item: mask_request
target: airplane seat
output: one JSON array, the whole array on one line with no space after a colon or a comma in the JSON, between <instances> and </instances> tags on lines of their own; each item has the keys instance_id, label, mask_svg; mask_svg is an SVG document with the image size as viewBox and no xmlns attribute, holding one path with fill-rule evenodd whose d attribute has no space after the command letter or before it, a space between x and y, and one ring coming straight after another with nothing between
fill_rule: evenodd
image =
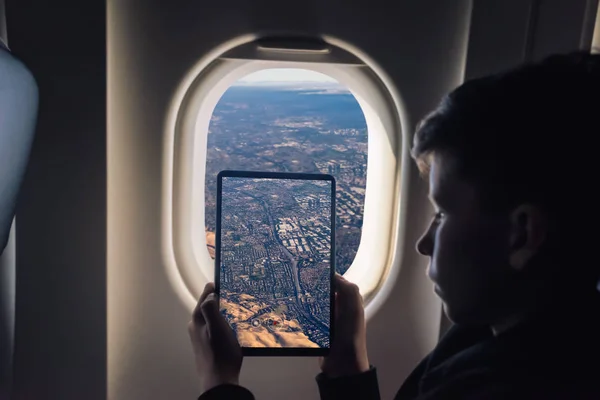
<instances>
[{"instance_id":1,"label":"airplane seat","mask_svg":"<svg viewBox=\"0 0 600 400\"><path fill-rule=\"evenodd\" d=\"M37 118L38 92L36 81L24 64L13 55L4 39L0 37L0 252L2 256L0 260L0 398L6 398L11 385L14 336L16 279L14 247L14 230L13 223L18 195L29 158Z\"/></svg>"},{"instance_id":2,"label":"airplane seat","mask_svg":"<svg viewBox=\"0 0 600 400\"><path fill-rule=\"evenodd\" d=\"M14 56L4 41L0 37L0 249L4 249L6 245L15 210L18 192L22 182L29 156L36 122L38 102L38 91L36 82L33 76L23 63Z\"/></svg>"}]
</instances>

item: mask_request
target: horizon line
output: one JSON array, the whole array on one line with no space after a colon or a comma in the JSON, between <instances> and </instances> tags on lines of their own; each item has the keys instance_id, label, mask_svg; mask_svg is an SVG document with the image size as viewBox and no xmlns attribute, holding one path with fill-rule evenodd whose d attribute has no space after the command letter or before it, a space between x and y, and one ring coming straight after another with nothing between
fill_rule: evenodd
<instances>
[{"instance_id":1,"label":"horizon line","mask_svg":"<svg viewBox=\"0 0 600 400\"><path fill-rule=\"evenodd\" d=\"M321 86L330 86L328 87L334 86L346 88L345 85L338 82L318 81L289 81L285 80L277 81L270 80L258 81L240 81L242 80L234 82L231 86Z\"/></svg>"}]
</instances>

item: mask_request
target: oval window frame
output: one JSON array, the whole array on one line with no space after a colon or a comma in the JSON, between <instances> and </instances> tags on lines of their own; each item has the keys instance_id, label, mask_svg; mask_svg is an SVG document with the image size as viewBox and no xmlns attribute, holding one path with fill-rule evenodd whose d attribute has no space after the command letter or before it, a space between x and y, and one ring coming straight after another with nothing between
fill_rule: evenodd
<instances>
[{"instance_id":1,"label":"oval window frame","mask_svg":"<svg viewBox=\"0 0 600 400\"><path fill-rule=\"evenodd\" d=\"M229 42L218 48L198 63L181 83L173 100L165 131L163 183L163 251L168 276L180 299L189 310L193 309L205 283L214 279L214 260L208 255L204 228L193 230L199 226L204 227L204 183L208 129L213 110L224 92L236 81L249 74L266 68L302 68L328 75L347 87L357 100L365 116L368 132L368 146L367 175L361 241L354 261L344 275L349 280L357 284L365 300L365 314L369 320L385 301L396 281L403 252L404 221L403 214L404 205L402 189L405 185L406 171L409 162L407 138L400 127L408 125L401 100L387 75L371 60L359 50L340 40L330 37L323 38L327 51L294 50L280 46L276 49L265 49L257 36L249 35Z\"/></svg>"}]
</instances>

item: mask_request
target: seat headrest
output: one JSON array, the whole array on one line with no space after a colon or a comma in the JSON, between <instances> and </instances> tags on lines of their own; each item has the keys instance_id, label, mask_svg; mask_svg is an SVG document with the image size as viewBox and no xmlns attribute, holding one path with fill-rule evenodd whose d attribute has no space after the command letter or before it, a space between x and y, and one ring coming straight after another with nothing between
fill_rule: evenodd
<instances>
[{"instance_id":1,"label":"seat headrest","mask_svg":"<svg viewBox=\"0 0 600 400\"><path fill-rule=\"evenodd\" d=\"M36 82L33 76L26 66L11 53L5 43L2 43L0 53L0 253L5 249L15 212L18 195L28 161L36 124L38 104L38 90Z\"/></svg>"}]
</instances>

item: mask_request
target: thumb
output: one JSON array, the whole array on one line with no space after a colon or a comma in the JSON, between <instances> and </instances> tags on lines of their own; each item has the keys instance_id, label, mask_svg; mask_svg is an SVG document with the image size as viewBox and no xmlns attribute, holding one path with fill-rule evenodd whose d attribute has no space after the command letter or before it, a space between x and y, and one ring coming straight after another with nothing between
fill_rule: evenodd
<instances>
[{"instance_id":1,"label":"thumb","mask_svg":"<svg viewBox=\"0 0 600 400\"><path fill-rule=\"evenodd\" d=\"M340 275L335 274L334 283L336 291L336 307L339 307L339 311L342 315L348 312L353 312L354 309L362 305L362 298L358 286L348 281Z\"/></svg>"}]
</instances>

